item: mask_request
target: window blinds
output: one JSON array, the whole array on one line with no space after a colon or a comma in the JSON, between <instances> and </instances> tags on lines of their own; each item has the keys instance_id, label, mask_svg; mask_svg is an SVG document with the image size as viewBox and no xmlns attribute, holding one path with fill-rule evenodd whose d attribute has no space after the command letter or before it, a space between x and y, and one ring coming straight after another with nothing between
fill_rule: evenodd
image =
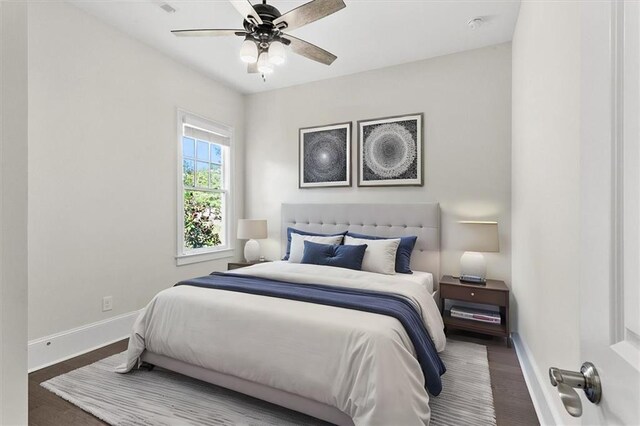
<instances>
[{"instance_id":1,"label":"window blinds","mask_svg":"<svg viewBox=\"0 0 640 426\"><path fill-rule=\"evenodd\" d=\"M192 127L185 123L183 132L184 136L226 146L230 146L230 138L228 137L217 134L210 131L204 130L198 128Z\"/></svg>"},{"instance_id":2,"label":"window blinds","mask_svg":"<svg viewBox=\"0 0 640 426\"><path fill-rule=\"evenodd\" d=\"M225 126L214 124L207 120L206 121L190 114L185 114L182 116L183 130L183 135L189 137L201 140L226 146L230 146L231 138L231 130Z\"/></svg>"}]
</instances>

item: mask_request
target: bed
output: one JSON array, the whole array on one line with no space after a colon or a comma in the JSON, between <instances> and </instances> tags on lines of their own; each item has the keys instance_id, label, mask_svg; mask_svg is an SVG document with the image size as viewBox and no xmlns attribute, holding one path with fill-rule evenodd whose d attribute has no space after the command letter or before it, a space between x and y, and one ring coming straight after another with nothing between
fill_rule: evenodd
<instances>
[{"instance_id":1,"label":"bed","mask_svg":"<svg viewBox=\"0 0 640 426\"><path fill-rule=\"evenodd\" d=\"M137 320L132 334L126 363L118 369L125 373L142 361L212 383L313 416L337 425L382 424L428 424L430 416L425 368L414 335L396 318L374 312L280 298L207 287L209 278L202 276L207 285L192 282L159 292ZM325 291L325 286L340 291L388 293L411 304L420 317L434 350L441 351L446 341L436 301L439 270L440 224L438 203L396 204L282 204L282 237L284 253L287 227L313 232L330 233L349 231L382 237L414 235L418 237L411 259L413 274L384 275L324 266L274 262L256 265L219 276L218 280L247 281L248 285L264 283L265 288L287 283L286 287L319 285L318 291Z\"/></svg>"}]
</instances>

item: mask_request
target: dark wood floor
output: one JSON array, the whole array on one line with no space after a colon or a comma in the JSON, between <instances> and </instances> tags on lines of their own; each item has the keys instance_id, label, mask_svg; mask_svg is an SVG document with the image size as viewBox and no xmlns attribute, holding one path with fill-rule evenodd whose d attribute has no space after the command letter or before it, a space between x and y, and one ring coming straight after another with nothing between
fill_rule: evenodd
<instances>
[{"instance_id":1,"label":"dark wood floor","mask_svg":"<svg viewBox=\"0 0 640 426\"><path fill-rule=\"evenodd\" d=\"M539 424L514 349L506 347L502 339L487 339L470 333L456 332L458 334L450 334L449 338L479 343L487 346L490 371L498 426L516 425L525 426ZM126 349L126 340L125 340L29 374L29 426L106 425L101 421L43 388L39 384L52 378L120 352Z\"/></svg>"},{"instance_id":2,"label":"dark wood floor","mask_svg":"<svg viewBox=\"0 0 640 426\"><path fill-rule=\"evenodd\" d=\"M67 426L76 425L89 426L106 424L98 419L52 393L39 385L41 383L62 374L95 362L112 355L126 350L128 340L124 340L88 353L48 367L29 374L29 426Z\"/></svg>"}]
</instances>

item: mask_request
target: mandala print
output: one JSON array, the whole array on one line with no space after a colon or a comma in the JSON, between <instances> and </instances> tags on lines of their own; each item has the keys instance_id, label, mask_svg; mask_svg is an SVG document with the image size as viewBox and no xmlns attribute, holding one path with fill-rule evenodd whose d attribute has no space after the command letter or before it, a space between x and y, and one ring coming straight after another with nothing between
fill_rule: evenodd
<instances>
[{"instance_id":1,"label":"mandala print","mask_svg":"<svg viewBox=\"0 0 640 426\"><path fill-rule=\"evenodd\" d=\"M334 129L334 130L314 132L305 134L303 139L304 147L304 183L332 182L338 182L347 180L346 160L347 162L346 143L347 133L345 129Z\"/></svg>"},{"instance_id":2,"label":"mandala print","mask_svg":"<svg viewBox=\"0 0 640 426\"><path fill-rule=\"evenodd\" d=\"M364 159L364 165L369 168L372 174L371 178L378 179L393 179L409 177L413 177L417 174L416 167L417 147L415 135L404 126L397 123L378 124L366 137L363 149Z\"/></svg>"}]
</instances>

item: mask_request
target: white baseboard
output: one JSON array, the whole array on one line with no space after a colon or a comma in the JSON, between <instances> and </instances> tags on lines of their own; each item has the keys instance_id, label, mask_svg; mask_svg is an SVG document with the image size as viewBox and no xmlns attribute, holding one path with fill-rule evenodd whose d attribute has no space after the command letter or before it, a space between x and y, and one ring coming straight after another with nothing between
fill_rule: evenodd
<instances>
[{"instance_id":1,"label":"white baseboard","mask_svg":"<svg viewBox=\"0 0 640 426\"><path fill-rule=\"evenodd\" d=\"M549 380L547 376L541 374L537 364L529 348L518 333L514 332L512 335L512 339L521 367L539 422L544 426L558 426L564 424L563 417L554 398L559 401L559 396L548 386Z\"/></svg>"},{"instance_id":2,"label":"white baseboard","mask_svg":"<svg viewBox=\"0 0 640 426\"><path fill-rule=\"evenodd\" d=\"M134 322L140 311L135 311L107 319L41 338L29 341L28 346L28 371L32 372L88 352L129 337Z\"/></svg>"}]
</instances>

